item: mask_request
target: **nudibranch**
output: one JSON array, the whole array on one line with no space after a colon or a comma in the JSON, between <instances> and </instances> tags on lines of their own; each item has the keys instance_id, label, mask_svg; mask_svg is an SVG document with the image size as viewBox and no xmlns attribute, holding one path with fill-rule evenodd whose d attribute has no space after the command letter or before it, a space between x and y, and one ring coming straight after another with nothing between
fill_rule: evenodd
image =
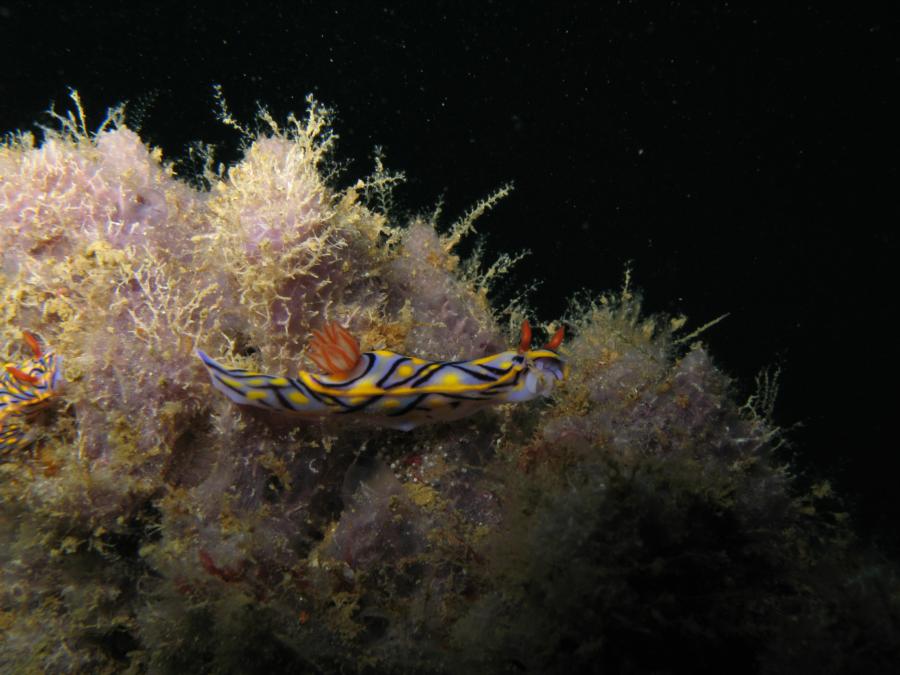
<instances>
[{"instance_id":1,"label":"nudibranch","mask_svg":"<svg viewBox=\"0 0 900 675\"><path fill-rule=\"evenodd\" d=\"M24 339L32 351L33 357L20 364L6 363L0 374L0 457L26 446L30 441L29 426L33 414L39 411L57 392L60 382L61 359L52 352L44 350L38 338L30 332L23 332Z\"/></svg>"},{"instance_id":2,"label":"nudibranch","mask_svg":"<svg viewBox=\"0 0 900 675\"><path fill-rule=\"evenodd\" d=\"M423 424L459 419L489 405L523 402L549 394L557 382L565 378L567 366L557 351L563 339L564 330L561 326L543 348L531 349L531 327L526 320L522 326L521 339L518 349L465 361L431 361L383 350L362 353L357 340L344 328L333 322L313 332L308 355L324 374L300 371L298 377L276 376L225 367L198 349L198 355L207 369L214 387L238 404L314 417L337 415L357 416L381 426L409 430Z\"/></svg>"}]
</instances>

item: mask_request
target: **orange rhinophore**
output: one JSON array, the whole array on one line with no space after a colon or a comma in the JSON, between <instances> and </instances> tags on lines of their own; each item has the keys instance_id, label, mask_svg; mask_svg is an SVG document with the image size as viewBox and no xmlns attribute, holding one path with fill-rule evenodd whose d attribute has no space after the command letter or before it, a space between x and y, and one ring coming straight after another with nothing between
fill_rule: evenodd
<instances>
[{"instance_id":1,"label":"orange rhinophore","mask_svg":"<svg viewBox=\"0 0 900 675\"><path fill-rule=\"evenodd\" d=\"M555 333L548 343L543 347L546 349L553 350L557 350L561 344L564 338L565 331L564 326L560 326Z\"/></svg>"},{"instance_id":2,"label":"orange rhinophore","mask_svg":"<svg viewBox=\"0 0 900 675\"><path fill-rule=\"evenodd\" d=\"M31 349L35 359L40 359L43 353L39 340L34 334L28 331L23 331L23 337L30 349Z\"/></svg>"},{"instance_id":3,"label":"orange rhinophore","mask_svg":"<svg viewBox=\"0 0 900 675\"><path fill-rule=\"evenodd\" d=\"M529 351L532 338L532 333L530 325L527 319L523 321L521 328L521 333L520 342L518 348L518 353L524 353Z\"/></svg>"}]
</instances>

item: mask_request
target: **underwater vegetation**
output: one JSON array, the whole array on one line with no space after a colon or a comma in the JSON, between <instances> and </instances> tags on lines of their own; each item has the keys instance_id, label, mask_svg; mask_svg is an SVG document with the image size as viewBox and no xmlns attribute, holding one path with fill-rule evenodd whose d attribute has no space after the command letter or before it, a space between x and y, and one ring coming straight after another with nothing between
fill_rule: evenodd
<instances>
[{"instance_id":1,"label":"underwater vegetation","mask_svg":"<svg viewBox=\"0 0 900 675\"><path fill-rule=\"evenodd\" d=\"M766 383L745 403L681 317L645 316L628 279L621 290L571 302L563 344L550 338L558 323L537 326L567 365L568 375L545 396L403 431L350 414L311 418L240 405L214 388L199 351L238 374L320 372L327 355L312 337L346 329L367 352L453 363L514 351L527 308L520 298L499 309L488 298L492 281L515 260L507 255L490 265L456 252L477 218L510 190L503 188L445 227L438 212L399 223L391 209L391 188L400 178L377 164L372 175L342 188L335 178L329 112L310 100L306 114L281 125L262 112L257 130L244 129L222 108L222 120L242 130L244 157L232 167L217 167L208 153L201 173L183 178L113 112L96 132L89 131L76 95L73 108L39 142L29 133L10 135L0 149L0 347L6 367L0 391L0 671L13 673L494 672L886 672L899 660L900 593L895 568L858 544L827 483L801 490L777 452L786 437L770 420L774 389Z\"/></svg>"}]
</instances>

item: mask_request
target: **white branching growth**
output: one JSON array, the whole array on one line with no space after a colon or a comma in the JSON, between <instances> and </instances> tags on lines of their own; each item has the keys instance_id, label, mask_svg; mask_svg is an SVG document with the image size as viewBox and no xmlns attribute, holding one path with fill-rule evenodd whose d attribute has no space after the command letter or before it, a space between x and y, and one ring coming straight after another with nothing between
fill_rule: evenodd
<instances>
[{"instance_id":1,"label":"white branching growth","mask_svg":"<svg viewBox=\"0 0 900 675\"><path fill-rule=\"evenodd\" d=\"M132 334L149 348L154 355L161 356L170 353L173 349L182 354L192 354L208 332L212 321L221 305L221 297L217 294L218 286L212 282L200 287L190 281L191 274L186 270L173 270L174 265L160 260L147 251L146 256L133 273L121 281L115 290L113 305L121 304L125 309L133 324Z\"/></svg>"},{"instance_id":2,"label":"white branching growth","mask_svg":"<svg viewBox=\"0 0 900 675\"><path fill-rule=\"evenodd\" d=\"M473 231L475 221L492 208L503 198L509 195L513 189L513 185L509 183L502 186L485 198L477 203L460 218L451 225L449 232L441 238L443 249L449 254L460 242L463 238Z\"/></svg>"},{"instance_id":3,"label":"white branching growth","mask_svg":"<svg viewBox=\"0 0 900 675\"><path fill-rule=\"evenodd\" d=\"M742 411L749 416L755 417L771 423L778 392L781 370L780 366L771 366L761 370L755 377L755 391L747 399L742 407Z\"/></svg>"},{"instance_id":4,"label":"white branching growth","mask_svg":"<svg viewBox=\"0 0 900 675\"><path fill-rule=\"evenodd\" d=\"M384 155L383 150L380 146L376 146L374 152L374 159L375 167L372 173L364 180L358 182L354 189L361 190L364 202L384 217L389 217L394 211L394 189L406 180L405 174L401 172L389 172L384 165Z\"/></svg>"},{"instance_id":5,"label":"white branching growth","mask_svg":"<svg viewBox=\"0 0 900 675\"><path fill-rule=\"evenodd\" d=\"M69 110L64 114L57 113L53 105L46 111L59 126L55 128L39 125L46 138L62 138L76 143L93 141L102 132L124 126L126 102L121 103L107 111L107 115L96 130L92 131L88 128L86 116L80 95L76 90L70 88L69 97L74 105L74 110Z\"/></svg>"}]
</instances>

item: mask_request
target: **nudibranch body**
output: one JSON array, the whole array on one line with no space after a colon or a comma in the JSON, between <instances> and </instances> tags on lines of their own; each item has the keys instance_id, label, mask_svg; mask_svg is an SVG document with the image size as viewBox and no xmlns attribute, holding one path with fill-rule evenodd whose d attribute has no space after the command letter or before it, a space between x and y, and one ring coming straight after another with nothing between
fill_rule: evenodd
<instances>
[{"instance_id":1,"label":"nudibranch body","mask_svg":"<svg viewBox=\"0 0 900 675\"><path fill-rule=\"evenodd\" d=\"M24 338L33 353L33 357L20 364L6 363L0 374L0 457L26 446L30 441L29 428L30 418L46 404L57 392L60 381L60 371L61 359L51 351L44 351L37 337L28 332L23 332Z\"/></svg>"},{"instance_id":2,"label":"nudibranch body","mask_svg":"<svg viewBox=\"0 0 900 675\"><path fill-rule=\"evenodd\" d=\"M531 330L525 321L519 349L465 361L429 361L384 350L361 353L356 339L336 323L331 323L322 331L315 331L308 356L326 373L321 375L300 371L298 377L276 376L225 367L198 349L198 354L206 367L214 387L236 403L312 417L335 415L362 415L368 422L408 431L422 424L459 419L489 405L522 402L550 393L557 381L565 378L567 366L556 351L563 340L563 328L559 329L549 343L541 349L530 349Z\"/></svg>"}]
</instances>

